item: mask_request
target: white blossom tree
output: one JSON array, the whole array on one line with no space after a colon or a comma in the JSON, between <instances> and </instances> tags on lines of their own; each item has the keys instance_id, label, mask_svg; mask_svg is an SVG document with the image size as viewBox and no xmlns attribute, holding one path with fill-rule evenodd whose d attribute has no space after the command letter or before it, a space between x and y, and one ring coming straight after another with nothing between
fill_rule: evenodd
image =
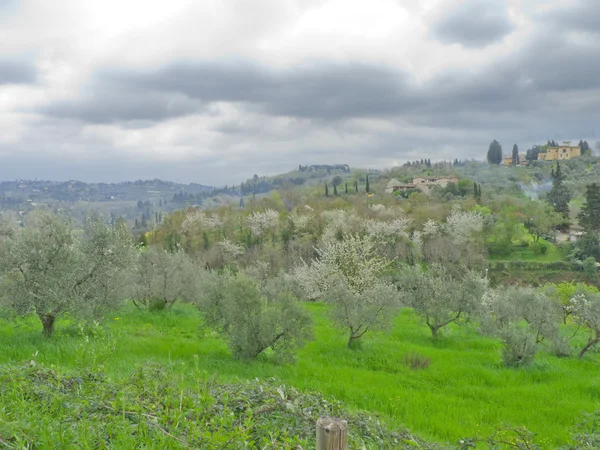
<instances>
[{"instance_id":1,"label":"white blossom tree","mask_svg":"<svg viewBox=\"0 0 600 450\"><path fill-rule=\"evenodd\" d=\"M399 296L396 288L386 277L392 261L378 255L373 241L367 237L349 236L342 240L325 241L316 251L318 256L310 266L306 264L296 269L295 274L309 297L314 300L321 299L333 305L332 317L339 326L349 331L348 346L372 329L384 327L390 323L399 305Z\"/></svg>"}]
</instances>

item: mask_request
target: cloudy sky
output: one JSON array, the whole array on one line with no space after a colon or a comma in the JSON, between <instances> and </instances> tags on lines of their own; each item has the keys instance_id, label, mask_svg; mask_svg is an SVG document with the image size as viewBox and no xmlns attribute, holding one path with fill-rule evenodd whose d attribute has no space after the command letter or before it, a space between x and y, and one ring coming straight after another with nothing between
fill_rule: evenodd
<instances>
[{"instance_id":1,"label":"cloudy sky","mask_svg":"<svg viewBox=\"0 0 600 450\"><path fill-rule=\"evenodd\" d=\"M352 166L383 168L420 158L484 157L490 140L499 139L507 153L515 141L523 149L547 139L600 141L596 127L600 120L600 4L594 0L56 0L0 0L0 179L31 178L112 181L152 178L220 185L235 183L256 173L270 174L288 171L299 164L346 163Z\"/></svg>"}]
</instances>

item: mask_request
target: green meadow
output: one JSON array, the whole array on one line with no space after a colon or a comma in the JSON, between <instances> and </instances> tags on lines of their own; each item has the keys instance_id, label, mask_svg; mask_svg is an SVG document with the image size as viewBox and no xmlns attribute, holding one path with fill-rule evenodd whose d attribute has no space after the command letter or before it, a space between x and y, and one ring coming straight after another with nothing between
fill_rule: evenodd
<instances>
[{"instance_id":1,"label":"green meadow","mask_svg":"<svg viewBox=\"0 0 600 450\"><path fill-rule=\"evenodd\" d=\"M253 361L240 361L233 359L224 342L204 327L196 308L180 304L165 312L147 312L128 307L103 324L90 324L84 327L65 319L58 324L56 334L50 339L43 338L36 318L0 323L0 364L24 364L33 360L37 366L74 370L89 368L101 370L114 380L125 380L138 368L150 362L169 368L182 386L195 383L199 379L229 383L255 379L274 379L288 386L307 392L318 391L326 397L339 400L349 409L380 415L391 427L406 428L428 441L454 444L463 438L488 436L501 427L525 427L536 435L535 442L543 448L554 448L569 444L573 426L585 413L600 409L599 358L594 352L583 359L555 357L541 350L532 366L509 369L502 364L500 343L477 334L473 329L456 327L447 329L439 339L433 341L428 330L410 310L402 311L393 328L385 333L368 333L354 349L346 347L347 337L329 324L326 306L321 304L307 304L315 323L315 339L300 351L294 364L277 365L266 354ZM415 354L431 360L427 368L411 368L405 361L405 356ZM573 333L568 325L564 332Z\"/></svg>"}]
</instances>

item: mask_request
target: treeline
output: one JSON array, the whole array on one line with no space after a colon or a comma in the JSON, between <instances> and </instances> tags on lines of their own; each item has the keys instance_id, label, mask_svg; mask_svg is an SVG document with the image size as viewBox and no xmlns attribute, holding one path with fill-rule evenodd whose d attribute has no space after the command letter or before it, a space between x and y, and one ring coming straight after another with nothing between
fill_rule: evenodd
<instances>
[{"instance_id":1,"label":"treeline","mask_svg":"<svg viewBox=\"0 0 600 450\"><path fill-rule=\"evenodd\" d=\"M600 342L600 294L596 288L582 284L547 285L537 289L511 286L490 287L482 269L484 216L478 210L466 211L454 206L445 222L428 221L410 234L410 221L400 209L375 204L364 211L365 216L337 209L321 211L323 229L317 242L304 256L292 250L312 233L314 213L288 215L288 227L276 246L280 215L272 210L251 213L243 224L257 240L252 242L256 250L249 255L242 245L221 237L217 246L223 259L220 270L210 267L200 253L186 252L179 245L167 252L159 246L136 247L124 225L109 225L100 217L90 218L83 230L73 230L67 221L49 213L41 213L19 231L3 227L0 234L0 289L3 308L15 315L37 314L46 337L51 337L57 317L68 314L78 319L98 319L119 308L128 297L140 309L163 310L182 300L196 305L208 326L219 332L236 358L254 358L268 350L279 360L290 361L297 349L313 338L310 317L301 305L301 301L321 301L329 304L331 325L345 331L349 347L375 330L386 330L402 307L411 307L429 329L433 339L440 339L446 326L470 324L503 343L503 361L508 365L530 364L540 347L563 357L575 351L580 358ZM194 212L188 215L186 227L222 234L229 225L221 216ZM569 321L576 323L579 330L590 333L586 342L564 336L560 329ZM291 266L285 271L273 260L286 251L296 255Z\"/></svg>"}]
</instances>

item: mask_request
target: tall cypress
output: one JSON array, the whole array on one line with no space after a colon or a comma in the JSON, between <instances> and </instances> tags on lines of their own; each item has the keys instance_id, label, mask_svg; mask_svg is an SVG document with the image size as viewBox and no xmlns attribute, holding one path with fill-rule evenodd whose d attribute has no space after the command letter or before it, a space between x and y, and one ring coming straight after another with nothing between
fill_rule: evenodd
<instances>
[{"instance_id":1,"label":"tall cypress","mask_svg":"<svg viewBox=\"0 0 600 450\"><path fill-rule=\"evenodd\" d=\"M366 193L369 193L370 192L369 179L367 174L366 179Z\"/></svg>"},{"instance_id":2,"label":"tall cypress","mask_svg":"<svg viewBox=\"0 0 600 450\"><path fill-rule=\"evenodd\" d=\"M600 232L600 185L596 183L592 183L586 187L586 203L583 207L579 215L578 214L579 223L584 230L588 233Z\"/></svg>"},{"instance_id":3,"label":"tall cypress","mask_svg":"<svg viewBox=\"0 0 600 450\"><path fill-rule=\"evenodd\" d=\"M348 194L348 182L345 182L345 194Z\"/></svg>"},{"instance_id":4,"label":"tall cypress","mask_svg":"<svg viewBox=\"0 0 600 450\"><path fill-rule=\"evenodd\" d=\"M333 195L336 196L338 195L337 186L335 183L333 186Z\"/></svg>"},{"instance_id":5,"label":"tall cypress","mask_svg":"<svg viewBox=\"0 0 600 450\"><path fill-rule=\"evenodd\" d=\"M517 144L514 144L512 152L512 166L517 166L520 164L519 157L519 150Z\"/></svg>"},{"instance_id":6,"label":"tall cypress","mask_svg":"<svg viewBox=\"0 0 600 450\"><path fill-rule=\"evenodd\" d=\"M557 160L556 166L556 170L552 169L552 188L548 195L547 200L554 208L554 209L564 217L567 225L569 217L569 203L572 197L572 195L568 188L564 184L564 176L561 171L560 164Z\"/></svg>"},{"instance_id":7,"label":"tall cypress","mask_svg":"<svg viewBox=\"0 0 600 450\"><path fill-rule=\"evenodd\" d=\"M327 197L329 196L328 185L329 184L325 183L325 196Z\"/></svg>"}]
</instances>

